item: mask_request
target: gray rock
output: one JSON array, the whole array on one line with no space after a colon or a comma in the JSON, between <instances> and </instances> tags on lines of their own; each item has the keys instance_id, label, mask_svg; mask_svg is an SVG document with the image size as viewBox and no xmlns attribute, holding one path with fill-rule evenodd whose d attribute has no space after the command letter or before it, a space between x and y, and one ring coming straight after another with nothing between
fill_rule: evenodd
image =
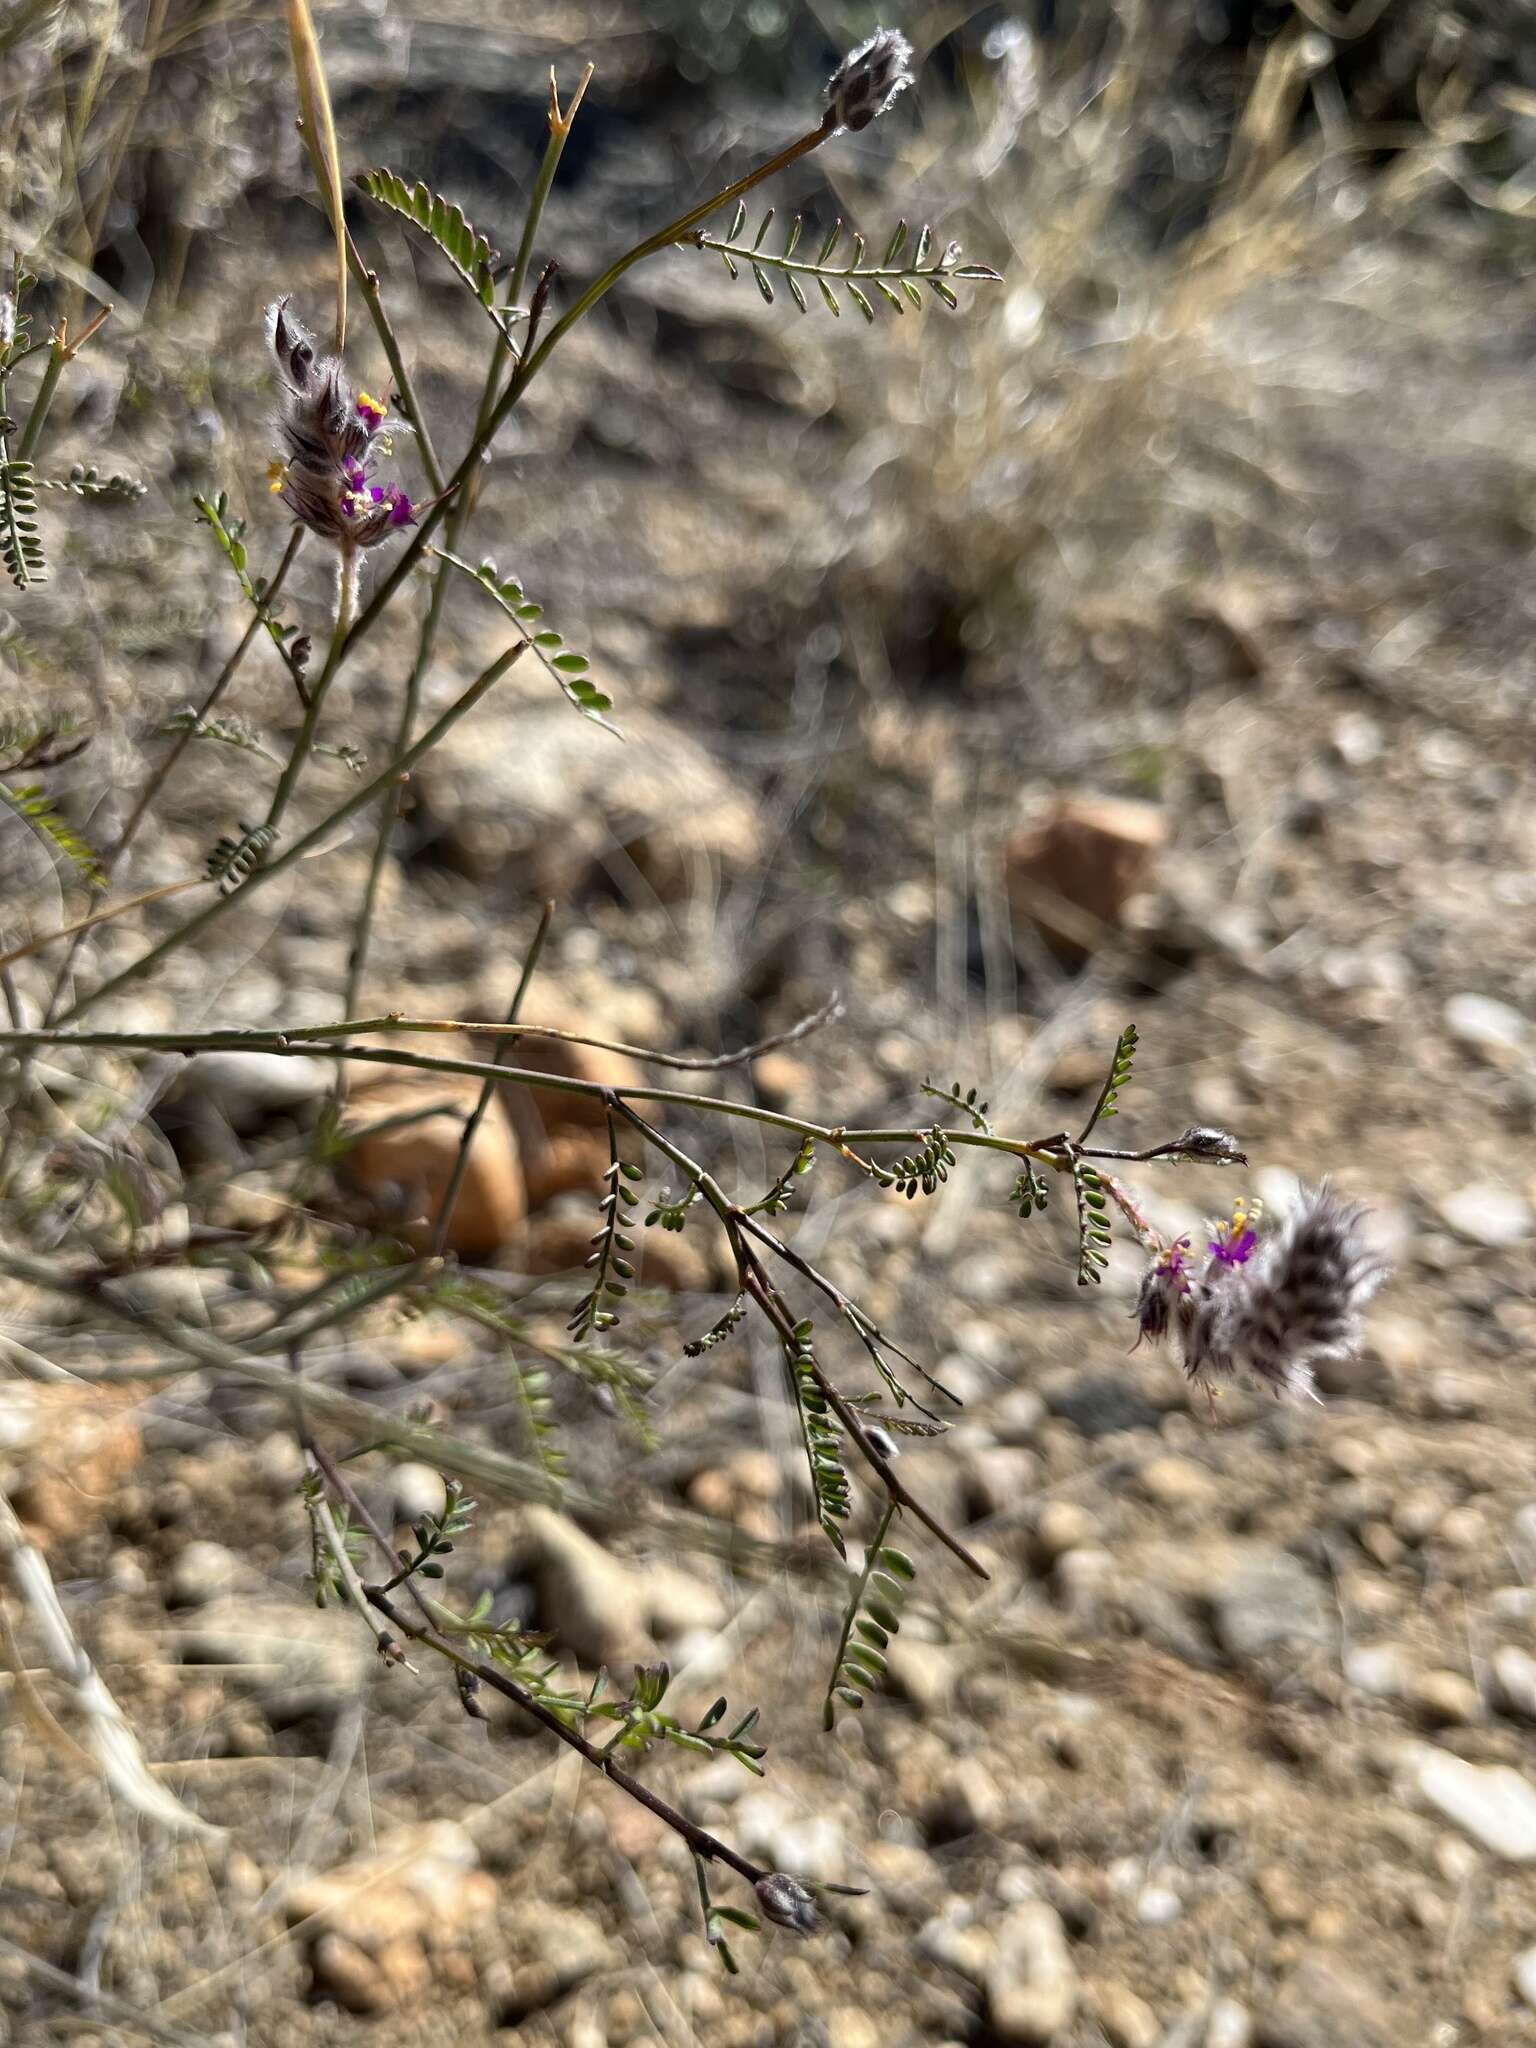
<instances>
[{"instance_id":1,"label":"gray rock","mask_svg":"<svg viewBox=\"0 0 1536 2048\"><path fill-rule=\"evenodd\" d=\"M433 1466L414 1461L406 1461L394 1467L390 1475L393 1512L397 1522L413 1524L424 1516L441 1514L446 1494L444 1479Z\"/></svg>"},{"instance_id":2,"label":"gray rock","mask_svg":"<svg viewBox=\"0 0 1536 2048\"><path fill-rule=\"evenodd\" d=\"M652 1563L645 1569L639 1588L647 1623L658 1640L671 1643L697 1634L708 1637L724 1625L728 1612L717 1590L696 1573L675 1566Z\"/></svg>"},{"instance_id":3,"label":"gray rock","mask_svg":"<svg viewBox=\"0 0 1536 2048\"><path fill-rule=\"evenodd\" d=\"M513 1971L509 1992L499 2001L496 2017L501 2028L513 2027L526 2017L556 2003L591 1978L611 1969L619 1958L594 1918L578 1910L545 1905L538 1913L526 1916L535 1951L534 1958Z\"/></svg>"},{"instance_id":4,"label":"gray rock","mask_svg":"<svg viewBox=\"0 0 1536 2048\"><path fill-rule=\"evenodd\" d=\"M985 1418L998 1443L1010 1447L1026 1446L1032 1441L1047 1413L1045 1401L1031 1388L1020 1387L1012 1390L1000 1399Z\"/></svg>"},{"instance_id":5,"label":"gray rock","mask_svg":"<svg viewBox=\"0 0 1536 2048\"><path fill-rule=\"evenodd\" d=\"M1270 2011L1261 2017L1258 2032L1259 2048L1401 2048L1400 2035L1386 2033L1381 2025L1388 2003L1376 1987L1331 1960L1309 1956L1278 1991Z\"/></svg>"},{"instance_id":6,"label":"gray rock","mask_svg":"<svg viewBox=\"0 0 1536 2048\"><path fill-rule=\"evenodd\" d=\"M1161 1927L1169 1925L1179 1918L1183 1910L1183 1901L1178 1892L1166 1884L1150 1883L1141 1890L1135 1901L1135 1916L1142 1925Z\"/></svg>"},{"instance_id":7,"label":"gray rock","mask_svg":"<svg viewBox=\"0 0 1536 2048\"><path fill-rule=\"evenodd\" d=\"M985 1932L974 1923L972 1909L964 1901L952 1901L948 1910L929 1919L921 1926L914 1940L919 1954L977 1985L984 1983L993 1951Z\"/></svg>"},{"instance_id":8,"label":"gray rock","mask_svg":"<svg viewBox=\"0 0 1536 2048\"><path fill-rule=\"evenodd\" d=\"M241 1571L239 1559L223 1545L200 1540L187 1544L174 1559L169 1582L170 1604L177 1607L204 1607L230 1591Z\"/></svg>"},{"instance_id":9,"label":"gray rock","mask_svg":"<svg viewBox=\"0 0 1536 2048\"><path fill-rule=\"evenodd\" d=\"M1510 1249L1527 1241L1536 1230L1536 1216L1529 1202L1514 1189L1497 1182L1472 1183L1443 1195L1438 1208L1444 1222L1463 1240L1489 1249Z\"/></svg>"},{"instance_id":10,"label":"gray rock","mask_svg":"<svg viewBox=\"0 0 1536 2048\"><path fill-rule=\"evenodd\" d=\"M530 1918L540 1959L554 1971L563 1991L612 1965L615 1959L615 1950L596 1921L581 1911L547 1907Z\"/></svg>"},{"instance_id":11,"label":"gray rock","mask_svg":"<svg viewBox=\"0 0 1536 2048\"><path fill-rule=\"evenodd\" d=\"M1284 1551L1254 1546L1235 1555L1223 1578L1208 1588L1215 1632L1222 1647L1238 1661L1249 1661L1273 1650L1328 1645L1332 1634L1332 1621L1323 1588L1300 1561Z\"/></svg>"},{"instance_id":12,"label":"gray rock","mask_svg":"<svg viewBox=\"0 0 1536 2048\"><path fill-rule=\"evenodd\" d=\"M1419 1719L1431 1727L1455 1727L1471 1725L1483 1718L1483 1702L1477 1686L1462 1674L1447 1669L1431 1669L1415 1673L1408 1689L1408 1698Z\"/></svg>"},{"instance_id":13,"label":"gray rock","mask_svg":"<svg viewBox=\"0 0 1536 2048\"><path fill-rule=\"evenodd\" d=\"M1536 1946L1523 1951L1514 1958L1511 1968L1511 1980L1516 1991L1526 2006L1536 2009Z\"/></svg>"},{"instance_id":14,"label":"gray rock","mask_svg":"<svg viewBox=\"0 0 1536 2048\"><path fill-rule=\"evenodd\" d=\"M1041 1468L1036 1454L1027 1448L991 1444L971 1451L963 1463L963 1478L970 1519L977 1521L1018 1511L1038 1489Z\"/></svg>"},{"instance_id":15,"label":"gray rock","mask_svg":"<svg viewBox=\"0 0 1536 2048\"><path fill-rule=\"evenodd\" d=\"M1411 1665L1405 1652L1395 1644L1357 1646L1347 1652L1343 1660L1343 1673L1349 1684L1373 1697L1382 1698L1400 1697L1408 1687L1411 1676Z\"/></svg>"},{"instance_id":16,"label":"gray rock","mask_svg":"<svg viewBox=\"0 0 1536 2048\"><path fill-rule=\"evenodd\" d=\"M564 1516L548 1508L528 1509L524 1520L528 1546L524 1563L537 1591L537 1614L540 1625L552 1630L582 1663L617 1669L652 1658L655 1647L645 1630L637 1576Z\"/></svg>"},{"instance_id":17,"label":"gray rock","mask_svg":"<svg viewBox=\"0 0 1536 2048\"><path fill-rule=\"evenodd\" d=\"M275 1116L297 1114L318 1107L331 1086L334 1071L326 1062L308 1057L290 1057L259 1051L211 1051L187 1062L164 1098L167 1103L188 1104L198 1099L219 1111L237 1133L247 1135Z\"/></svg>"},{"instance_id":18,"label":"gray rock","mask_svg":"<svg viewBox=\"0 0 1536 2048\"><path fill-rule=\"evenodd\" d=\"M1099 2025L1112 2048L1156 2048L1162 2037L1162 2029L1151 2006L1127 1985L1117 1982L1109 1982L1094 1987L1091 1997Z\"/></svg>"},{"instance_id":19,"label":"gray rock","mask_svg":"<svg viewBox=\"0 0 1536 2048\"><path fill-rule=\"evenodd\" d=\"M1334 725L1332 737L1335 751L1346 766L1357 769L1367 767L1380 758L1386 744L1380 724L1366 713L1353 712L1341 716Z\"/></svg>"},{"instance_id":20,"label":"gray rock","mask_svg":"<svg viewBox=\"0 0 1536 2048\"><path fill-rule=\"evenodd\" d=\"M1536 1723L1536 1658L1516 1646L1503 1646L1493 1653L1492 1664L1495 1692L1500 1706L1505 1712Z\"/></svg>"},{"instance_id":21,"label":"gray rock","mask_svg":"<svg viewBox=\"0 0 1536 2048\"><path fill-rule=\"evenodd\" d=\"M1418 1745L1409 1753L1409 1778L1422 1799L1487 1850L1511 1863L1536 1862L1536 1786L1511 1767L1500 1765L1478 1765L1429 1745Z\"/></svg>"},{"instance_id":22,"label":"gray rock","mask_svg":"<svg viewBox=\"0 0 1536 2048\"><path fill-rule=\"evenodd\" d=\"M930 1841L942 1843L997 1829L1003 1822L1005 1807L997 1782L978 1757L961 1758L945 1770L924 1813L924 1820Z\"/></svg>"},{"instance_id":23,"label":"gray rock","mask_svg":"<svg viewBox=\"0 0 1536 2048\"><path fill-rule=\"evenodd\" d=\"M598 733L563 704L535 701L516 706L515 740L502 744L473 720L461 723L423 764L416 777L418 847L479 880L510 875L546 893L566 893L613 856L620 879L632 878L636 865L663 897L685 893L695 869L737 871L758 857L763 825L753 801L688 733L652 712L626 707L621 719L626 745Z\"/></svg>"},{"instance_id":24,"label":"gray rock","mask_svg":"<svg viewBox=\"0 0 1536 2048\"><path fill-rule=\"evenodd\" d=\"M1063 1924L1054 1908L1041 1899L1015 1905L999 1923L985 1984L988 2018L997 2040L1023 2048L1046 2048L1070 2025L1078 2006L1079 1987Z\"/></svg>"},{"instance_id":25,"label":"gray rock","mask_svg":"<svg viewBox=\"0 0 1536 2048\"><path fill-rule=\"evenodd\" d=\"M1162 1421L1162 1413L1119 1374L1084 1372L1047 1389L1045 1398L1052 1414L1070 1423L1083 1437L1094 1439L1121 1431L1158 1428Z\"/></svg>"},{"instance_id":26,"label":"gray rock","mask_svg":"<svg viewBox=\"0 0 1536 2048\"><path fill-rule=\"evenodd\" d=\"M1520 1052L1531 1035L1530 1026L1520 1012L1507 1004L1473 992L1464 992L1451 997L1445 1005L1443 1014L1447 1030L1460 1043L1477 1052L1494 1055L1496 1062Z\"/></svg>"},{"instance_id":27,"label":"gray rock","mask_svg":"<svg viewBox=\"0 0 1536 2048\"><path fill-rule=\"evenodd\" d=\"M1250 2048L1254 2038L1253 2019L1247 2008L1234 1999L1223 1997L1216 2000L1210 2011L1203 2038L1202 2048Z\"/></svg>"},{"instance_id":28,"label":"gray rock","mask_svg":"<svg viewBox=\"0 0 1536 2048\"><path fill-rule=\"evenodd\" d=\"M265 1601L242 1594L218 1600L175 1633L176 1654L184 1663L228 1665L231 1679L252 1691L272 1725L280 1726L312 1714L332 1713L355 1698L378 1664L361 1629L338 1627L338 1616L330 1610L321 1612L292 1598Z\"/></svg>"},{"instance_id":29,"label":"gray rock","mask_svg":"<svg viewBox=\"0 0 1536 2048\"><path fill-rule=\"evenodd\" d=\"M841 1880L845 1852L842 1827L829 1812L796 1812L780 1794L764 1790L741 1800L736 1809L736 1831L744 1847L768 1863L773 1869L816 1880Z\"/></svg>"},{"instance_id":30,"label":"gray rock","mask_svg":"<svg viewBox=\"0 0 1536 2048\"><path fill-rule=\"evenodd\" d=\"M887 1651L887 1686L889 1691L925 1715L941 1710L952 1697L957 1677L957 1659L954 1652L940 1644L921 1641L904 1631L900 1636L893 1638Z\"/></svg>"}]
</instances>

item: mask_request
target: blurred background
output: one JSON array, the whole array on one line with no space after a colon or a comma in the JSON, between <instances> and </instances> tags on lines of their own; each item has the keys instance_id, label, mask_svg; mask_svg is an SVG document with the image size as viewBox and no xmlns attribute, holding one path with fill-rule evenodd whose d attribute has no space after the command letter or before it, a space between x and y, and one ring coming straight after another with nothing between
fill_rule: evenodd
<instances>
[{"instance_id":1,"label":"blurred background","mask_svg":"<svg viewBox=\"0 0 1536 2048\"><path fill-rule=\"evenodd\" d=\"M574 1468L637 1502L635 1541L602 1547L562 1518L488 1503L461 1575L583 1667L665 1653L683 1696L763 1705L769 1778L662 1757L654 1776L693 1815L775 1866L867 1886L812 1943L743 1937L739 1980L717 1970L679 1845L542 1741L465 1722L432 1673L379 1672L351 1618L307 1606L297 1453L271 1402L182 1380L117 1399L0 1379L0 1467L82 1633L168 1782L226 1834L171 1839L117 1807L40 1726L21 1639L0 1682L0 2003L19 2042L444 2043L1324 2048L1536 2042L1536 1467L1533 1458L1536 805L1532 805L1536 12L1525 0L1171 0L897 8L921 60L917 91L753 197L884 243L903 217L1005 275L902 318L771 305L704 251L673 251L635 269L563 348L501 438L472 536L592 658L626 743L584 724L524 667L413 778L383 883L363 1007L476 1020L503 1014L544 896L558 905L529 1017L709 1054L785 1028L840 989L842 1021L717 1083L828 1122L925 1121L922 1078L979 1085L999 1129L1046 1134L1085 1115L1125 1022L1144 1048L1115 1132L1148 1145L1201 1121L1238 1133L1265 1204L1325 1173L1372 1204L1396 1266L1363 1352L1302 1412L1234 1391L1210 1414L1167 1359L1127 1352L1135 1257L1084 1300L1064 1218L1018 1219L1000 1170L968 1165L932 1203L887 1198L817 1167L796 1240L968 1399L965 1421L904 1464L994 1570L982 1598L927 1551L885 1694L824 1737L818 1715L844 1587L816 1550L777 1358L757 1340L681 1360L724 1303L721 1252L702 1228L647 1244L641 1339L657 1446L642 1455L592 1389L554 1389ZM92 743L49 781L83 832L106 842L156 732L204 691L245 620L190 499L225 489L267 571L286 532L265 480L273 390L262 317L279 293L324 331L328 235L298 142L281 16L239 3L9 0L0 20L0 234L46 276L36 319L116 304L57 401L43 471L90 463L148 484L127 504L42 494L52 581L0 597L0 702L78 718ZM451 1L320 10L343 164L422 178L512 249L544 140L547 80L596 66L539 239L562 302L631 242L813 124L827 71L873 15L793 0L557 0L491 10ZM334 1017L372 837L360 830L111 1011L126 1028ZM506 1101L460 1253L553 1299L591 1236L595 1135L528 1095ZM485 331L435 253L354 194L351 227L379 276L441 450L462 448L484 376ZM520 1426L494 1360L430 1317L358 1335L320 1361L341 1385L515 1447ZM235 1175L256 1146L314 1122L330 1076L209 1065L145 1088L175 1159ZM118 883L145 889L189 875L271 786L259 753L194 748ZM383 758L415 642L373 638L332 695L328 739ZM0 944L61 924L74 900L36 840L0 831ZM502 621L465 586L426 692L438 708L498 651ZM644 1537L651 1505L687 1506L773 1548L751 1571ZM1140 1178L1159 1225L1195 1231L1236 1185L1190 1168ZM788 1161L746 1126L695 1133L731 1186L764 1188ZM257 736L294 725L289 679L259 648L230 703ZM353 1163L337 1218L402 1223L393 1157ZM288 617L323 635L332 591L312 550L289 583ZM403 1520L433 1503L432 1471L377 1468L373 1497ZM101 939L98 970L135 956L155 910ZM359 313L350 364L371 392L389 375ZM0 1374L36 1331L0 1314Z\"/></svg>"}]
</instances>

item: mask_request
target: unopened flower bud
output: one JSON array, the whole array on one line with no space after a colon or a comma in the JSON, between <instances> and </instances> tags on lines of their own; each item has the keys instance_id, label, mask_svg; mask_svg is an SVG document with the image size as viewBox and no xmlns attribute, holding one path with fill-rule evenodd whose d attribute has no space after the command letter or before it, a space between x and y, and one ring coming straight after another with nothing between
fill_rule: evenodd
<instances>
[{"instance_id":1,"label":"unopened flower bud","mask_svg":"<svg viewBox=\"0 0 1536 2048\"><path fill-rule=\"evenodd\" d=\"M896 31L881 29L846 57L827 86L827 106L836 130L859 131L888 110L900 94L913 83L911 47L906 38Z\"/></svg>"},{"instance_id":2,"label":"unopened flower bud","mask_svg":"<svg viewBox=\"0 0 1536 2048\"><path fill-rule=\"evenodd\" d=\"M818 1919L813 1896L809 1889L797 1879L785 1873L773 1873L756 1882L755 1890L760 1910L767 1921L798 1934L808 1935L816 1931Z\"/></svg>"},{"instance_id":3,"label":"unopened flower bud","mask_svg":"<svg viewBox=\"0 0 1536 2048\"><path fill-rule=\"evenodd\" d=\"M901 1447L887 1429L877 1423L864 1423L865 1437L872 1449L888 1462L900 1455Z\"/></svg>"},{"instance_id":4,"label":"unopened flower bud","mask_svg":"<svg viewBox=\"0 0 1536 2048\"><path fill-rule=\"evenodd\" d=\"M1231 1135L1216 1127L1190 1126L1167 1151L1178 1155L1207 1160L1214 1163L1247 1164L1247 1158Z\"/></svg>"}]
</instances>

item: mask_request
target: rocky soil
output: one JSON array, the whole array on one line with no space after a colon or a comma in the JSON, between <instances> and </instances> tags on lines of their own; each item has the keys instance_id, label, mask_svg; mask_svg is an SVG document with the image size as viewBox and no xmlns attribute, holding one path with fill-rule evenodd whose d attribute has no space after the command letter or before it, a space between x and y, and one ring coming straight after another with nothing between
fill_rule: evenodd
<instances>
[{"instance_id":1,"label":"rocky soil","mask_svg":"<svg viewBox=\"0 0 1536 2048\"><path fill-rule=\"evenodd\" d=\"M919 1567L884 1694L820 1732L844 1581L816 1535L775 1355L755 1337L684 1360L729 1297L710 1233L649 1234L633 1335L654 1378L648 1452L589 1388L553 1389L573 1471L638 1505L630 1542L488 1498L453 1583L544 1629L580 1670L663 1654L680 1701L762 1705L768 1775L667 1755L645 1769L690 1815L775 1867L861 1886L811 1941L743 1935L731 1980L703 1941L688 1853L652 1817L509 1718L470 1723L434 1670L380 1669L352 1616L313 1607L297 1448L272 1400L186 1378L100 1392L0 1380L0 1469L67 1607L164 1780L219 1832L174 1839L132 1820L80 1766L20 1652L0 1686L0 2005L18 2043L190 2040L275 2048L500 2040L579 2047L1499 2048L1536 2040L1535 964L1526 515L1490 513L1474 575L1457 567L1457 530L1404 485L1400 550L1368 437L1392 394L1373 354L1409 259L1385 241L1324 276L1265 295L1223 331L1236 357L1258 332L1303 335L1336 394L1298 412L1256 395L1274 472L1295 484L1287 532L1180 560L1160 584L1053 595L1048 619L977 646L879 605L848 478L879 469L861 338L675 261L643 274L545 382L487 484L484 542L593 656L627 744L585 726L524 668L414 781L380 902L368 1005L473 1021L503 1013L544 894L559 905L530 1017L707 1054L783 1029L841 989L838 1023L701 1085L839 1122L924 1121L923 1077L980 1083L998 1127L1044 1135L1085 1115L1120 1026L1136 1021L1143 1051L1114 1131L1150 1145L1198 1120L1237 1132L1253 1171L1138 1170L1159 1227L1197 1229L1242 1187L1275 1211L1322 1173L1370 1203L1393 1268L1359 1358L1324 1373L1320 1408L1191 1392L1167 1358L1127 1353L1139 1260L1121 1248L1098 1290L1077 1289L1066 1218L1016 1216L1003 1167L970 1161L931 1202L880 1195L820 1161L791 1219L799 1244L966 1399L963 1420L901 1464L992 1572L983 1591L909 1527ZM259 311L272 286L211 239L190 273L183 330L101 363L70 434L116 422L122 454L166 479L94 567L95 611L44 598L41 672L102 722L71 778L83 819L100 831L147 730L212 673L230 617L196 663L168 628L210 570L184 515L188 488L238 483L267 546ZM305 1021L336 1014L368 834L117 1006L122 1023ZM526 1282L535 1311L558 1315L595 1220L595 1131L509 1090L461 1212L460 1258ZM1487 277L1457 244L1417 252L1445 306L1387 360L1440 426L1424 468L1477 494L1490 447L1525 465L1534 422ZM375 1319L311 1363L340 1386L520 1453L524 1424L502 1372L454 1321ZM234 1171L313 1117L330 1070L225 1063L183 1074L157 1115L183 1156L230 1178L229 1216L256 1214ZM561 248L661 184L665 151L598 98L590 160L552 221ZM253 786L246 757L186 770L131 879L144 888L192 871ZM314 1198L326 1226L364 1219L409 1234L441 1170L431 1124ZM423 258L411 343L443 417L471 406L481 345ZM404 634L355 675L333 735L382 752L409 650ZM674 1114L733 1187L766 1188L784 1150ZM452 620L434 706L496 652L497 616L468 607ZM378 1512L404 1523L440 1498L430 1467L360 1464ZM742 1539L733 1558L646 1537L647 1503L692 1510ZM292 722L281 671L252 664L239 709L278 731ZM24 1301L0 1306L0 1350L68 1342ZM101 966L130 958L160 910L101 940ZM295 585L294 615L322 617L326 582L314 563ZM46 923L46 881L18 855L11 886ZM280 282L321 294L318 239ZM1062 794L1072 799L1071 858L1052 861Z\"/></svg>"}]
</instances>

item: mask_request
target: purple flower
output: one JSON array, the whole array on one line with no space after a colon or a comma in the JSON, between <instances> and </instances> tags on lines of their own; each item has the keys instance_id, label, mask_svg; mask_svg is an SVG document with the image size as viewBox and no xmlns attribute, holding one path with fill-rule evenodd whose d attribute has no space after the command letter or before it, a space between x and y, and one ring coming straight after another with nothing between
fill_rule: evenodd
<instances>
[{"instance_id":1,"label":"purple flower","mask_svg":"<svg viewBox=\"0 0 1536 2048\"><path fill-rule=\"evenodd\" d=\"M1221 1280L1248 1264L1258 1246L1257 1232L1254 1227L1258 1214L1257 1205L1251 1208L1241 1196L1235 1204L1231 1218L1211 1224L1212 1237L1208 1240L1209 1257L1204 1278L1208 1283Z\"/></svg>"},{"instance_id":2,"label":"purple flower","mask_svg":"<svg viewBox=\"0 0 1536 2048\"><path fill-rule=\"evenodd\" d=\"M271 341L284 384L277 428L285 456L272 469L272 486L300 522L345 548L370 548L415 518L411 501L399 484L373 482L374 438L385 419L384 407L365 393L354 397L339 358L319 358L312 339L289 312L286 298L270 309Z\"/></svg>"},{"instance_id":3,"label":"purple flower","mask_svg":"<svg viewBox=\"0 0 1536 2048\"><path fill-rule=\"evenodd\" d=\"M1366 1236L1364 1207L1341 1199L1325 1187L1303 1192L1297 1206L1278 1230L1260 1239L1240 1203L1231 1222L1216 1227L1205 1272L1188 1287L1179 1318L1186 1375L1206 1385L1245 1372L1279 1398L1314 1399L1313 1366L1318 1359L1348 1356L1360 1343L1359 1313L1385 1277L1387 1267Z\"/></svg>"},{"instance_id":4,"label":"purple flower","mask_svg":"<svg viewBox=\"0 0 1536 2048\"><path fill-rule=\"evenodd\" d=\"M1189 1270L1190 1239L1186 1236L1171 1243L1144 1275L1134 1315L1138 1323L1138 1335L1133 1351L1144 1341L1156 1344L1162 1341L1190 1295L1193 1282Z\"/></svg>"}]
</instances>

